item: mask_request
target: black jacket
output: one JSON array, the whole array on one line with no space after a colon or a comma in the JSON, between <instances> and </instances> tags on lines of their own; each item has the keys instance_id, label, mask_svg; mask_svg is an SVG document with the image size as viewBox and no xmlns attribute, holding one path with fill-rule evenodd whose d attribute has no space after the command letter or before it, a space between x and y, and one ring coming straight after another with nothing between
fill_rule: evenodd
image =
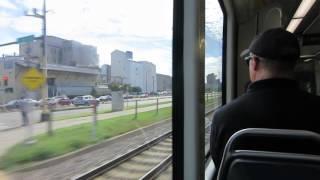
<instances>
[{"instance_id":1,"label":"black jacket","mask_svg":"<svg viewBox=\"0 0 320 180\"><path fill-rule=\"evenodd\" d=\"M239 130L246 128L267 128L290 129L295 129L308 130L320 133L320 97L299 90L298 85L295 80L281 79L269 79L255 82L249 85L247 92L235 100L222 107L214 113L212 126L210 144L211 154L217 168L220 164L224 148L225 145L231 135Z\"/></svg>"}]
</instances>

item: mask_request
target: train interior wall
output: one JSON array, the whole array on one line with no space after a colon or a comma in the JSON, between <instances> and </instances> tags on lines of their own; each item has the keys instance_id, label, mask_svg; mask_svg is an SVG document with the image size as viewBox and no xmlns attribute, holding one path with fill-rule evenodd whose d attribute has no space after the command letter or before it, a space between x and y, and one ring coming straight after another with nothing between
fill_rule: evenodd
<instances>
[{"instance_id":1,"label":"train interior wall","mask_svg":"<svg viewBox=\"0 0 320 180\"><path fill-rule=\"evenodd\" d=\"M271 4L258 11L254 11L253 8L242 9L242 12L246 10L249 13L245 13L236 12L235 16L236 21L235 25L236 27L235 36L237 37L236 42L234 65L235 73L233 82L236 89L234 96L234 98L242 95L245 91L245 87L249 80L249 76L248 69L247 65L240 59L240 55L243 50L247 48L254 37L258 34L270 28L279 27L286 27L291 18L288 15L288 9L282 9L280 4L274 3L276 4ZM311 93L315 94L320 95L320 62L314 59L307 61L299 61L296 68L296 76L299 82L301 88ZM301 46L301 55L313 55L320 50L320 45L310 45L308 46ZM239 9L241 3L237 4L235 0L234 5ZM287 11L284 13L280 11Z\"/></svg>"}]
</instances>

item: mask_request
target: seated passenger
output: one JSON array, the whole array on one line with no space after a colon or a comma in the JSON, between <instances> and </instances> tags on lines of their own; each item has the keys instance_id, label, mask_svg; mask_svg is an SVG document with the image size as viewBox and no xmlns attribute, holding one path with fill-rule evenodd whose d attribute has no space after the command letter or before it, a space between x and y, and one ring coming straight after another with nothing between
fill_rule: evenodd
<instances>
[{"instance_id":1,"label":"seated passenger","mask_svg":"<svg viewBox=\"0 0 320 180\"><path fill-rule=\"evenodd\" d=\"M225 145L231 135L240 130L246 128L267 128L308 130L320 133L320 97L309 94L299 89L297 83L294 79L294 70L295 64L300 55L300 50L298 41L295 35L280 28L268 30L255 38L250 45L247 51L249 54L246 59L248 64L251 83L248 87L246 93L216 111L213 118L210 146L212 158L217 168L219 167ZM298 146L297 144L297 148L304 148Z\"/></svg>"}]
</instances>

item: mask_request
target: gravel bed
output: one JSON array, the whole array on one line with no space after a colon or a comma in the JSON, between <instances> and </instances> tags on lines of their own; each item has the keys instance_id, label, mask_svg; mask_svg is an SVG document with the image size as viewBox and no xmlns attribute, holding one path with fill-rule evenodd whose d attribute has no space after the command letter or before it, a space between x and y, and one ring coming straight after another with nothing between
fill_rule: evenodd
<instances>
[{"instance_id":1,"label":"gravel bed","mask_svg":"<svg viewBox=\"0 0 320 180\"><path fill-rule=\"evenodd\" d=\"M139 133L134 133L134 135L129 134L121 137L117 140L103 147L67 160L55 165L49 167L26 172L21 172L10 175L12 179L27 180L33 180L37 179L46 180L54 180L69 179L74 176L84 173L89 170L102 164L107 161L111 160L118 156L127 152L143 144L147 141L152 139L158 136L171 129L171 122L167 121L169 122L164 123L160 123L159 125L139 130Z\"/></svg>"}]
</instances>

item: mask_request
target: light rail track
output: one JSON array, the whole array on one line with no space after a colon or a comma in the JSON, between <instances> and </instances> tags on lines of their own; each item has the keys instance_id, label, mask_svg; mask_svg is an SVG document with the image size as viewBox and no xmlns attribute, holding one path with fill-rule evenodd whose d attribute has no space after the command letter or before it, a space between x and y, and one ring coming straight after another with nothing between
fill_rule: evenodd
<instances>
[{"instance_id":1,"label":"light rail track","mask_svg":"<svg viewBox=\"0 0 320 180\"><path fill-rule=\"evenodd\" d=\"M100 180L113 179L154 179L160 175L163 171L170 172L170 166L172 163L172 145L171 130L162 135L146 143L131 151L104 164L76 177L72 178L73 180L94 179ZM206 144L210 131L208 131L210 126L210 122L206 121ZM206 116L212 113L214 109L207 112Z\"/></svg>"}]
</instances>

